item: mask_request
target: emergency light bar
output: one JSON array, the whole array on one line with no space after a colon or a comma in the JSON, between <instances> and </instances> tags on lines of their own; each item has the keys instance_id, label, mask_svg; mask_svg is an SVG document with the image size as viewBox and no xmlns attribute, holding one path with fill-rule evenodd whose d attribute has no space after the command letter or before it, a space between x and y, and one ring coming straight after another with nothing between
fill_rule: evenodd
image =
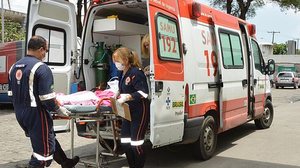
<instances>
[{"instance_id":1,"label":"emergency light bar","mask_svg":"<svg viewBox=\"0 0 300 168\"><path fill-rule=\"evenodd\" d=\"M147 0L123 0L118 3L124 4L127 4L139 2L144 2ZM93 0L94 4L98 4L104 2L111 1L109 0Z\"/></svg>"},{"instance_id":2,"label":"emergency light bar","mask_svg":"<svg viewBox=\"0 0 300 168\"><path fill-rule=\"evenodd\" d=\"M254 36L256 33L256 25L252 24L250 24L246 27L248 27L248 29L250 36Z\"/></svg>"},{"instance_id":3,"label":"emergency light bar","mask_svg":"<svg viewBox=\"0 0 300 168\"><path fill-rule=\"evenodd\" d=\"M199 18L201 15L201 7L200 3L194 1L192 4L191 11L191 16L195 19Z\"/></svg>"}]
</instances>

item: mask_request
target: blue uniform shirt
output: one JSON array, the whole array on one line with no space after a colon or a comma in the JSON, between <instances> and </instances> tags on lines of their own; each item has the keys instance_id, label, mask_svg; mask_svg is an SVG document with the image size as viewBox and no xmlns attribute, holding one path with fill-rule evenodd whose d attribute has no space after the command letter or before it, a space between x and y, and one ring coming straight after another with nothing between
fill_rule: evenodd
<instances>
[{"instance_id":1,"label":"blue uniform shirt","mask_svg":"<svg viewBox=\"0 0 300 168\"><path fill-rule=\"evenodd\" d=\"M58 108L55 101L55 94L53 91L53 76L51 71L49 67L36 58L29 55L20 60L11 68L9 78L9 88L12 93L13 103L16 108L35 107L39 105L46 109L48 111L56 111Z\"/></svg>"},{"instance_id":2,"label":"blue uniform shirt","mask_svg":"<svg viewBox=\"0 0 300 168\"><path fill-rule=\"evenodd\" d=\"M120 93L122 94L124 93L131 94L133 101L141 101L141 99L146 98L147 98L149 93L147 81L143 71L139 68L133 67L131 67L126 73L123 77L121 73L119 77L120 81L119 83Z\"/></svg>"}]
</instances>

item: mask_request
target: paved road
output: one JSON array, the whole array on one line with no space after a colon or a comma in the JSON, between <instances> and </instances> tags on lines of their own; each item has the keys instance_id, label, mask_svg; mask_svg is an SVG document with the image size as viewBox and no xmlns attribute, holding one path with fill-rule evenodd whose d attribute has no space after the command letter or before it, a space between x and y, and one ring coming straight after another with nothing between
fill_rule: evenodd
<instances>
[{"instance_id":1,"label":"paved road","mask_svg":"<svg viewBox=\"0 0 300 168\"><path fill-rule=\"evenodd\" d=\"M273 124L270 129L262 130L257 130L252 122L226 132L219 135L218 144L216 154L213 158L207 161L203 162L194 159L190 146L174 146L161 148L153 150L148 149L148 156L145 168L168 167L177 167L196 168L200 167L211 168L300 168L300 122L298 121L300 117L299 109L300 105L300 89L273 89L273 99L275 110L275 114ZM3 109L2 106L0 117L0 132L1 136L0 143L0 168L12 168L18 163L26 163L31 153L30 142L23 134L17 123L12 109ZM82 156L92 155L95 151L94 140L90 140L75 136L75 154ZM69 153L70 145L70 133L63 133L57 135L58 140L60 141L64 149ZM105 166L108 167L116 168L127 165L125 160L124 160ZM50 168L60 168L57 164L53 163ZM84 166L80 165L75 168L83 168Z\"/></svg>"}]
</instances>

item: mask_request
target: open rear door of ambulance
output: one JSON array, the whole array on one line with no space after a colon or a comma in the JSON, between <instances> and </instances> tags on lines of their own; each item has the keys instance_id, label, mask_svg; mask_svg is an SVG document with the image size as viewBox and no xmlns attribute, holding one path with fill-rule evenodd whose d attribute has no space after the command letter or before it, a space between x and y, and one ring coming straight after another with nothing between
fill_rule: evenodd
<instances>
[{"instance_id":1,"label":"open rear door of ambulance","mask_svg":"<svg viewBox=\"0 0 300 168\"><path fill-rule=\"evenodd\" d=\"M151 89L152 93L151 97L150 130L150 139L154 147L162 146L182 141L184 129L184 73L180 34L178 17L179 19L177 1L162 0L160 1L148 1L149 23L151 40L150 65L150 73Z\"/></svg>"},{"instance_id":2,"label":"open rear door of ambulance","mask_svg":"<svg viewBox=\"0 0 300 168\"><path fill-rule=\"evenodd\" d=\"M247 93L249 85L247 78L247 70L246 57L243 53L244 46L242 44L242 37L237 19L233 18L232 16L220 14L215 14L213 19L215 26L216 39L218 48L218 58L219 80L218 84L219 88L219 100L220 122L219 124L221 129L224 131L239 125L247 121L248 113L248 102Z\"/></svg>"},{"instance_id":3,"label":"open rear door of ambulance","mask_svg":"<svg viewBox=\"0 0 300 168\"><path fill-rule=\"evenodd\" d=\"M61 93L70 94L71 78L74 72L71 69L71 58L75 56L76 50L76 44L77 36L76 21L75 8L73 4L66 1L60 0L29 0L28 16L27 39L27 43L31 36L35 35L39 35L43 37L48 41L49 45L49 50L44 61L51 69L53 73L54 77L54 87L56 92Z\"/></svg>"},{"instance_id":4,"label":"open rear door of ambulance","mask_svg":"<svg viewBox=\"0 0 300 168\"><path fill-rule=\"evenodd\" d=\"M28 8L27 21L27 37L26 41L28 42L31 36L35 35L39 35L45 38L48 42L49 51L46 55L44 62L49 66L52 71L54 79L54 89L56 93L60 93L69 94L71 89L70 87L73 76L73 73L71 59L76 56L77 49L77 38L76 19L75 8L73 4L69 2L62 0L29 0ZM68 125L65 120L61 123L55 123L56 127L55 128L56 131L63 131L68 128Z\"/></svg>"}]
</instances>

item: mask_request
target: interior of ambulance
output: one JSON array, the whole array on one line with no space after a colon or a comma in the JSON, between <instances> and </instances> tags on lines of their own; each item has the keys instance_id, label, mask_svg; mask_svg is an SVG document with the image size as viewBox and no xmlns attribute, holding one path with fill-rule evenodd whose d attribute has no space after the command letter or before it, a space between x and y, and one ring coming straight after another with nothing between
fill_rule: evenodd
<instances>
[{"instance_id":1,"label":"interior of ambulance","mask_svg":"<svg viewBox=\"0 0 300 168\"><path fill-rule=\"evenodd\" d=\"M149 33L147 6L145 1L132 4L125 4L115 3L102 6L96 6L91 8L85 19L85 27L83 31L84 34L82 39L82 43L83 71L86 90L93 90L94 88L103 89L108 88L107 83L108 82L114 79L113 72L113 66L111 58L113 51L119 47L126 47L136 52L139 57L141 64L145 65L149 64L149 58L144 58L141 49L143 36ZM100 127L101 136L105 139L106 143L100 143L105 149L114 148L114 142L111 132L106 131L111 128L111 123L107 122L103 122ZM81 123L76 123L79 136L90 137L95 138L95 123ZM120 126L118 122L116 127ZM93 54L98 54L98 57Z\"/></svg>"},{"instance_id":2,"label":"interior of ambulance","mask_svg":"<svg viewBox=\"0 0 300 168\"><path fill-rule=\"evenodd\" d=\"M121 47L126 47L137 53L142 64L145 65L142 58L141 45L142 39L144 35L149 33L147 7L145 2L141 2L137 3L129 4L116 3L105 5L105 7L101 6L97 6L91 9L86 19L83 40L82 52L83 60L83 73L85 76L86 89L89 90L100 85L104 84L114 77L112 75L113 66L111 62L111 55L116 48ZM94 58L93 53L97 53L98 49L100 56ZM102 58L103 52L106 52L108 59ZM94 80L93 77L97 77ZM101 86L102 88L107 86Z\"/></svg>"}]
</instances>

